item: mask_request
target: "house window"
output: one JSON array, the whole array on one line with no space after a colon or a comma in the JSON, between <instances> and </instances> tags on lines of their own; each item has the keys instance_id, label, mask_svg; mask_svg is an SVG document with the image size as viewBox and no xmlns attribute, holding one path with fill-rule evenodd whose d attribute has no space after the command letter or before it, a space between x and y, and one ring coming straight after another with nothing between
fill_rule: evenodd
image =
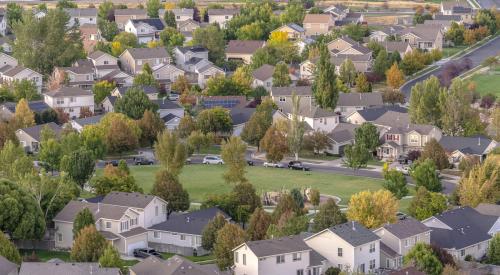
<instances>
[{"instance_id":1,"label":"house window","mask_svg":"<svg viewBox=\"0 0 500 275\"><path fill-rule=\"evenodd\" d=\"M127 221L122 221L121 224L121 229L122 233L123 231L127 231L129 228L129 222Z\"/></svg>"},{"instance_id":2,"label":"house window","mask_svg":"<svg viewBox=\"0 0 500 275\"><path fill-rule=\"evenodd\" d=\"M299 275L304 275L304 270L303 269L299 269L299 271L298 269L296 274Z\"/></svg>"},{"instance_id":3,"label":"house window","mask_svg":"<svg viewBox=\"0 0 500 275\"><path fill-rule=\"evenodd\" d=\"M31 79L35 82L38 82L39 81L39 77L34 77Z\"/></svg>"},{"instance_id":4,"label":"house window","mask_svg":"<svg viewBox=\"0 0 500 275\"><path fill-rule=\"evenodd\" d=\"M180 240L186 240L186 235L182 234L180 236Z\"/></svg>"},{"instance_id":5,"label":"house window","mask_svg":"<svg viewBox=\"0 0 500 275\"><path fill-rule=\"evenodd\" d=\"M160 74L158 72L156 75L157 80L159 77L160 79Z\"/></svg>"},{"instance_id":6,"label":"house window","mask_svg":"<svg viewBox=\"0 0 500 275\"><path fill-rule=\"evenodd\" d=\"M158 206L155 206L155 216L158 216L159 212Z\"/></svg>"},{"instance_id":7,"label":"house window","mask_svg":"<svg viewBox=\"0 0 500 275\"><path fill-rule=\"evenodd\" d=\"M246 265L246 254L242 254L242 264L245 265Z\"/></svg>"},{"instance_id":8,"label":"house window","mask_svg":"<svg viewBox=\"0 0 500 275\"><path fill-rule=\"evenodd\" d=\"M279 101L281 102L285 102L286 100L286 98L284 97L279 97Z\"/></svg>"},{"instance_id":9,"label":"house window","mask_svg":"<svg viewBox=\"0 0 500 275\"><path fill-rule=\"evenodd\" d=\"M418 136L416 135L410 135L409 138L409 142L412 143L418 143Z\"/></svg>"},{"instance_id":10,"label":"house window","mask_svg":"<svg viewBox=\"0 0 500 275\"><path fill-rule=\"evenodd\" d=\"M111 222L107 221L109 222L106 222L106 228L109 229L113 226L112 225Z\"/></svg>"},{"instance_id":11,"label":"house window","mask_svg":"<svg viewBox=\"0 0 500 275\"><path fill-rule=\"evenodd\" d=\"M301 259L301 253L294 253L292 254L293 258L293 261L300 261Z\"/></svg>"},{"instance_id":12,"label":"house window","mask_svg":"<svg viewBox=\"0 0 500 275\"><path fill-rule=\"evenodd\" d=\"M279 264L283 263L285 262L285 258L284 255L280 255L276 257L276 263Z\"/></svg>"},{"instance_id":13,"label":"house window","mask_svg":"<svg viewBox=\"0 0 500 275\"><path fill-rule=\"evenodd\" d=\"M239 261L238 256L238 252L234 252L234 262L237 263L238 263L238 259Z\"/></svg>"},{"instance_id":14,"label":"house window","mask_svg":"<svg viewBox=\"0 0 500 275\"><path fill-rule=\"evenodd\" d=\"M462 257L465 256L465 251L463 248L461 251L460 249L460 254Z\"/></svg>"},{"instance_id":15,"label":"house window","mask_svg":"<svg viewBox=\"0 0 500 275\"><path fill-rule=\"evenodd\" d=\"M390 268L390 260L388 259L386 259L386 268Z\"/></svg>"},{"instance_id":16,"label":"house window","mask_svg":"<svg viewBox=\"0 0 500 275\"><path fill-rule=\"evenodd\" d=\"M266 82L266 86L269 87L271 86L271 82Z\"/></svg>"},{"instance_id":17,"label":"house window","mask_svg":"<svg viewBox=\"0 0 500 275\"><path fill-rule=\"evenodd\" d=\"M405 247L408 247L409 246L409 242L408 239L405 239Z\"/></svg>"},{"instance_id":18,"label":"house window","mask_svg":"<svg viewBox=\"0 0 500 275\"><path fill-rule=\"evenodd\" d=\"M70 97L70 102L75 102L76 101L74 97ZM88 79L88 76L87 77Z\"/></svg>"},{"instance_id":19,"label":"house window","mask_svg":"<svg viewBox=\"0 0 500 275\"><path fill-rule=\"evenodd\" d=\"M229 19L229 16L226 15L225 18L226 20Z\"/></svg>"},{"instance_id":20,"label":"house window","mask_svg":"<svg viewBox=\"0 0 500 275\"><path fill-rule=\"evenodd\" d=\"M103 61L104 66L105 65L108 65L110 63L107 61Z\"/></svg>"},{"instance_id":21,"label":"house window","mask_svg":"<svg viewBox=\"0 0 500 275\"><path fill-rule=\"evenodd\" d=\"M373 244L370 244L370 247L369 252L371 253L375 252L375 243L371 243Z\"/></svg>"},{"instance_id":22,"label":"house window","mask_svg":"<svg viewBox=\"0 0 500 275\"><path fill-rule=\"evenodd\" d=\"M142 60L138 60L137 63L138 65L142 65Z\"/></svg>"},{"instance_id":23,"label":"house window","mask_svg":"<svg viewBox=\"0 0 500 275\"><path fill-rule=\"evenodd\" d=\"M371 270L375 269L375 259L371 260L370 259L369 266L370 271Z\"/></svg>"},{"instance_id":24,"label":"house window","mask_svg":"<svg viewBox=\"0 0 500 275\"><path fill-rule=\"evenodd\" d=\"M160 232L154 231L154 233L153 234L155 239L160 239Z\"/></svg>"},{"instance_id":25,"label":"house window","mask_svg":"<svg viewBox=\"0 0 500 275\"><path fill-rule=\"evenodd\" d=\"M176 16L176 20L177 18L179 21L180 17L181 16Z\"/></svg>"},{"instance_id":26,"label":"house window","mask_svg":"<svg viewBox=\"0 0 500 275\"><path fill-rule=\"evenodd\" d=\"M162 213L165 214L167 213L167 208L165 204L163 204L162 207Z\"/></svg>"},{"instance_id":27,"label":"house window","mask_svg":"<svg viewBox=\"0 0 500 275\"><path fill-rule=\"evenodd\" d=\"M343 249L342 248L338 248L338 257L342 257L343 255Z\"/></svg>"},{"instance_id":28,"label":"house window","mask_svg":"<svg viewBox=\"0 0 500 275\"><path fill-rule=\"evenodd\" d=\"M74 109L73 108L69 108L68 111L70 113L74 112Z\"/></svg>"},{"instance_id":29,"label":"house window","mask_svg":"<svg viewBox=\"0 0 500 275\"><path fill-rule=\"evenodd\" d=\"M56 104L60 105L64 104L64 99L60 98L62 99L57 98L59 99L56 99Z\"/></svg>"},{"instance_id":30,"label":"house window","mask_svg":"<svg viewBox=\"0 0 500 275\"><path fill-rule=\"evenodd\" d=\"M359 270L361 273L365 273L365 264L361 264L359 268Z\"/></svg>"},{"instance_id":31,"label":"house window","mask_svg":"<svg viewBox=\"0 0 500 275\"><path fill-rule=\"evenodd\" d=\"M57 238L58 242L62 242L63 240L63 235L61 233L57 233Z\"/></svg>"}]
</instances>

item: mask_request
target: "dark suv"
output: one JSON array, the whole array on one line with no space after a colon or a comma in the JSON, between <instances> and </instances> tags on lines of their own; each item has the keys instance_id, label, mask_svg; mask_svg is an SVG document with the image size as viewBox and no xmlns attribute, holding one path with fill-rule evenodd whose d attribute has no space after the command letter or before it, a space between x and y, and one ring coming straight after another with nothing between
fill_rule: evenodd
<instances>
[{"instance_id":1,"label":"dark suv","mask_svg":"<svg viewBox=\"0 0 500 275\"><path fill-rule=\"evenodd\" d=\"M142 157L137 157L133 159L135 160L134 161L135 165L150 165L154 164L154 161L153 160Z\"/></svg>"},{"instance_id":2,"label":"dark suv","mask_svg":"<svg viewBox=\"0 0 500 275\"><path fill-rule=\"evenodd\" d=\"M161 254L153 249L145 248L141 248L143 249L135 249L133 253L134 257L141 258L146 258L150 256L155 256L161 258L162 256Z\"/></svg>"},{"instance_id":3,"label":"dark suv","mask_svg":"<svg viewBox=\"0 0 500 275\"><path fill-rule=\"evenodd\" d=\"M305 166L299 161L290 161L288 164L288 168L294 170L298 170L309 171L310 169L310 168Z\"/></svg>"}]
</instances>

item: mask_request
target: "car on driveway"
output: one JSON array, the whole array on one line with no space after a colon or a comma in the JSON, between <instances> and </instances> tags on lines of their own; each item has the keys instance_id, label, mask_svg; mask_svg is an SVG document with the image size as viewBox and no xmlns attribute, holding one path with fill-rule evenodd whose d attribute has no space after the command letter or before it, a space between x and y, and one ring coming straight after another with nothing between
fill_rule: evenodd
<instances>
[{"instance_id":1,"label":"car on driveway","mask_svg":"<svg viewBox=\"0 0 500 275\"><path fill-rule=\"evenodd\" d=\"M153 165L154 163L154 161L153 160L142 157L137 157L135 158L134 159L134 164L137 165Z\"/></svg>"},{"instance_id":2,"label":"car on driveway","mask_svg":"<svg viewBox=\"0 0 500 275\"><path fill-rule=\"evenodd\" d=\"M217 164L221 165L225 163L224 162L221 158L220 156L205 156L202 162L204 164Z\"/></svg>"},{"instance_id":3,"label":"car on driveway","mask_svg":"<svg viewBox=\"0 0 500 275\"><path fill-rule=\"evenodd\" d=\"M248 160L246 161L249 166L254 166L254 162L252 160Z\"/></svg>"},{"instance_id":4,"label":"car on driveway","mask_svg":"<svg viewBox=\"0 0 500 275\"><path fill-rule=\"evenodd\" d=\"M297 170L310 171L310 168L303 165L302 162L298 161L290 161L288 164L288 168L293 170Z\"/></svg>"},{"instance_id":5,"label":"car on driveway","mask_svg":"<svg viewBox=\"0 0 500 275\"><path fill-rule=\"evenodd\" d=\"M108 165L116 166L114 167L118 166L119 162L118 160L109 160L111 161L106 161L105 163L106 167Z\"/></svg>"},{"instance_id":6,"label":"car on driveway","mask_svg":"<svg viewBox=\"0 0 500 275\"><path fill-rule=\"evenodd\" d=\"M281 168L284 168L283 164L279 163L271 162L264 162L263 165L265 167Z\"/></svg>"},{"instance_id":7,"label":"car on driveway","mask_svg":"<svg viewBox=\"0 0 500 275\"><path fill-rule=\"evenodd\" d=\"M155 256L161 258L162 258L162 255L160 253L153 249L146 248L143 248L139 249L135 249L133 253L134 257L141 258L146 258L150 256Z\"/></svg>"},{"instance_id":8,"label":"car on driveway","mask_svg":"<svg viewBox=\"0 0 500 275\"><path fill-rule=\"evenodd\" d=\"M176 101L179 100L180 97L179 94L174 93L170 93L168 96L168 99L172 101Z\"/></svg>"}]
</instances>

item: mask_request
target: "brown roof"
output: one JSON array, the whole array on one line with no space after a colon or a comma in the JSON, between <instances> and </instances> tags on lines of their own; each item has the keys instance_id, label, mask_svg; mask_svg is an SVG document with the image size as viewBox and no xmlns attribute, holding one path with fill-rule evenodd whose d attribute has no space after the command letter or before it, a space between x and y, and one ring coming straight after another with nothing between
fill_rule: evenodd
<instances>
[{"instance_id":1,"label":"brown roof","mask_svg":"<svg viewBox=\"0 0 500 275\"><path fill-rule=\"evenodd\" d=\"M328 13L329 14L306 14L304 18L303 23L329 23L333 19L332 15Z\"/></svg>"},{"instance_id":2,"label":"brown roof","mask_svg":"<svg viewBox=\"0 0 500 275\"><path fill-rule=\"evenodd\" d=\"M3 73L5 75L10 77L14 77L15 76L26 69L28 69L24 67L19 65L15 67L14 67Z\"/></svg>"},{"instance_id":3,"label":"brown roof","mask_svg":"<svg viewBox=\"0 0 500 275\"><path fill-rule=\"evenodd\" d=\"M436 27L432 27L428 25L420 24L419 24L414 27L402 30L402 35L408 34L410 33L418 37L423 40L430 41L434 41L440 31L440 28Z\"/></svg>"},{"instance_id":4,"label":"brown roof","mask_svg":"<svg viewBox=\"0 0 500 275\"><path fill-rule=\"evenodd\" d=\"M253 72L253 74L252 74L254 78L260 80L264 80L268 79L273 76L274 70L274 66L268 64L264 64Z\"/></svg>"},{"instance_id":5,"label":"brown roof","mask_svg":"<svg viewBox=\"0 0 500 275\"><path fill-rule=\"evenodd\" d=\"M239 13L239 9L208 9L208 14L209 16L214 15L234 15Z\"/></svg>"},{"instance_id":6,"label":"brown roof","mask_svg":"<svg viewBox=\"0 0 500 275\"><path fill-rule=\"evenodd\" d=\"M158 47L156 48L133 48L127 49L127 50L134 59L140 59L159 58L163 58L168 57L168 53L164 47Z\"/></svg>"},{"instance_id":7,"label":"brown roof","mask_svg":"<svg viewBox=\"0 0 500 275\"><path fill-rule=\"evenodd\" d=\"M79 212L86 208L87 208L91 211L93 215L95 220L99 220L100 218L104 218L114 220L119 220L125 213L128 209L128 207L112 205L100 203L91 203L79 201L70 201L56 216L53 220L56 221L68 222L72 223Z\"/></svg>"},{"instance_id":8,"label":"brown roof","mask_svg":"<svg viewBox=\"0 0 500 275\"><path fill-rule=\"evenodd\" d=\"M48 95L52 97L67 96L89 96L94 94L91 91L87 91L77 87L69 87L63 86L56 90L45 93L47 95Z\"/></svg>"},{"instance_id":9,"label":"brown roof","mask_svg":"<svg viewBox=\"0 0 500 275\"><path fill-rule=\"evenodd\" d=\"M110 192L103 198L102 203L113 205L118 205L137 208L144 208L156 197L151 195L146 195L139 193L135 192L131 193L123 192Z\"/></svg>"},{"instance_id":10,"label":"brown roof","mask_svg":"<svg viewBox=\"0 0 500 275\"><path fill-rule=\"evenodd\" d=\"M134 15L145 15L147 14L145 9L131 8L127 8L129 9L115 9L114 11L114 15L117 16Z\"/></svg>"},{"instance_id":11,"label":"brown roof","mask_svg":"<svg viewBox=\"0 0 500 275\"><path fill-rule=\"evenodd\" d=\"M226 53L237 54L252 54L258 49L264 47L265 43L265 41L255 40L230 40L226 48Z\"/></svg>"}]
</instances>

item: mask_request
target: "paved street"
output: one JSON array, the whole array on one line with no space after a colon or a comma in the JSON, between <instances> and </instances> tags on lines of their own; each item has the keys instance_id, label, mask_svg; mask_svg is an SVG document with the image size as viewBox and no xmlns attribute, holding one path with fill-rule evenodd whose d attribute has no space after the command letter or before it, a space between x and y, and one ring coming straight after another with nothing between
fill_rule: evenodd
<instances>
[{"instance_id":1,"label":"paved street","mask_svg":"<svg viewBox=\"0 0 500 275\"><path fill-rule=\"evenodd\" d=\"M422 75L417 78L410 81L404 84L400 89L405 95L408 101L410 95L411 89L415 84L428 78L433 75L438 76L442 71L443 66L450 62L460 62L466 58L469 58L472 62L472 67L480 65L482 61L491 56L499 53L500 51L500 36L490 41L486 44L465 55L458 58L459 59L450 60L441 64L440 65L439 69Z\"/></svg>"},{"instance_id":2,"label":"paved street","mask_svg":"<svg viewBox=\"0 0 500 275\"><path fill-rule=\"evenodd\" d=\"M480 4L481 8L485 9L489 9L495 6L495 7L500 8L500 0L478 0L476 1Z\"/></svg>"}]
</instances>

